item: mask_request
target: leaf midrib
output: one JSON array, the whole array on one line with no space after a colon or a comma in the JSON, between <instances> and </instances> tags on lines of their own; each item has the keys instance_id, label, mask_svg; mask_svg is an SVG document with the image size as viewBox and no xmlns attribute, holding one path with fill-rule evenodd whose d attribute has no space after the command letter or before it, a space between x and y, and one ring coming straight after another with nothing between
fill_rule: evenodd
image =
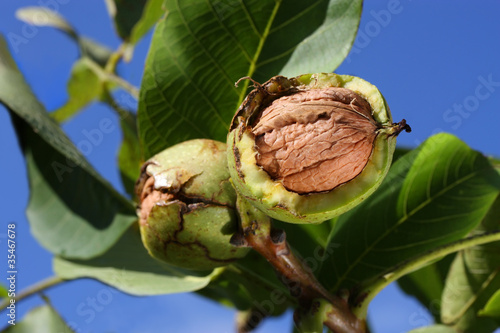
<instances>
[{"instance_id":1,"label":"leaf midrib","mask_svg":"<svg viewBox=\"0 0 500 333\"><path fill-rule=\"evenodd\" d=\"M276 17L276 15L280 7L282 0L278 0L280 1L276 1L275 7L274 7L268 22L261 37L253 58L250 63L250 65L246 77L252 77L257 67L256 65L262 51L265 43L271 31L271 28ZM247 89L249 84L249 80L245 80L237 103L236 108L240 106L247 94Z\"/></svg>"},{"instance_id":2,"label":"leaf midrib","mask_svg":"<svg viewBox=\"0 0 500 333\"><path fill-rule=\"evenodd\" d=\"M338 21L342 19L348 12L346 9L343 14L330 22L328 25L324 25L328 17L328 12L326 15L325 21L312 33L306 37L299 43L275 56L271 57L260 63L261 66L266 65L273 62L283 58L292 53L299 47L299 45L307 43L312 37L319 33L322 34ZM284 28L288 24L293 21L302 16L316 6L322 2L317 0L317 2L308 7L307 9L298 15L291 19L283 23L279 26L274 28L270 33L274 33L280 29ZM349 9L356 3L352 1L349 5Z\"/></svg>"},{"instance_id":3,"label":"leaf midrib","mask_svg":"<svg viewBox=\"0 0 500 333\"><path fill-rule=\"evenodd\" d=\"M450 318L449 321L450 324L456 324L466 313L470 309L474 306L481 296L490 285L495 278L499 275L500 271L500 266L490 274L487 279L483 282L478 290L474 294L463 306L456 314L456 315Z\"/></svg>"},{"instance_id":4,"label":"leaf midrib","mask_svg":"<svg viewBox=\"0 0 500 333\"><path fill-rule=\"evenodd\" d=\"M232 84L231 80L228 74L220 65L211 55L211 54L196 36L197 36L192 30L185 17L178 0L174 3L176 4L178 14L181 19L184 26L196 42L197 44L210 59L211 61L222 74L229 83ZM225 127L229 127L229 126L224 119L220 113L218 109L200 88L196 85L192 79L188 74L181 66L177 65L179 69L183 74L191 82L193 86L198 92L202 96L203 96L207 103L214 112L218 119Z\"/></svg>"}]
</instances>

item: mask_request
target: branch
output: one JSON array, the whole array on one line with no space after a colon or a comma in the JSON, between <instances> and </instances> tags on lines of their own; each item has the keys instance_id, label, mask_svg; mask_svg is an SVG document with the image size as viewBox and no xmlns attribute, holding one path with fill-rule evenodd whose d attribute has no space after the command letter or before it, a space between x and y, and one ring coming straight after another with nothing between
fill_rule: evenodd
<instances>
[{"instance_id":1,"label":"branch","mask_svg":"<svg viewBox=\"0 0 500 333\"><path fill-rule=\"evenodd\" d=\"M237 208L240 215L242 230L234 235L231 242L238 246L249 246L266 258L280 276L282 281L289 289L291 295L297 298L300 306L304 309L310 309L318 298L330 302L331 308L324 324L337 333L361 333L366 332L365 322L354 316L350 309L346 299L330 294L318 281L310 270L291 250L286 240L286 235L284 231L272 229L271 220L268 216L254 207L243 198L238 195Z\"/></svg>"},{"instance_id":2,"label":"branch","mask_svg":"<svg viewBox=\"0 0 500 333\"><path fill-rule=\"evenodd\" d=\"M66 281L58 276L52 276L35 284L30 286L26 289L20 292L16 297L12 298L16 301L20 301L28 297L52 287ZM0 305L0 310L4 309L11 303L11 298L6 298Z\"/></svg>"},{"instance_id":3,"label":"branch","mask_svg":"<svg viewBox=\"0 0 500 333\"><path fill-rule=\"evenodd\" d=\"M115 99L112 95L107 85L105 85L101 96L102 100L110 106L117 114L119 118L123 119L127 119L130 115L130 111L127 110L123 108L117 103ZM135 124L135 121L131 123Z\"/></svg>"}]
</instances>

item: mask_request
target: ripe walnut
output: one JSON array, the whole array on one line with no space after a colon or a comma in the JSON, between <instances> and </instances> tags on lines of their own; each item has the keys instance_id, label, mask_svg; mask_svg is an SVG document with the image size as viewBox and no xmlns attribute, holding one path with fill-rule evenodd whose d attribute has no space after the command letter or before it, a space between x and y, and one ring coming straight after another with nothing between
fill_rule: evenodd
<instances>
[{"instance_id":1,"label":"ripe walnut","mask_svg":"<svg viewBox=\"0 0 500 333\"><path fill-rule=\"evenodd\" d=\"M228 138L228 156L231 176L236 189L251 202L274 218L295 223L318 223L338 215L355 206L378 187L388 170L395 146L395 136L403 129L410 131L404 120L394 125L384 99L376 87L361 79L350 76L320 73L303 75L290 79L280 76L274 77L262 85L256 84L256 89L249 94L235 115Z\"/></svg>"},{"instance_id":2,"label":"ripe walnut","mask_svg":"<svg viewBox=\"0 0 500 333\"><path fill-rule=\"evenodd\" d=\"M378 126L371 114L370 105L361 97L348 89L332 87L328 89L303 91L274 100L262 113L252 130L256 138L257 163L276 180L280 180L286 189L299 193L308 193L328 191L356 177L364 168L371 154Z\"/></svg>"}]
</instances>

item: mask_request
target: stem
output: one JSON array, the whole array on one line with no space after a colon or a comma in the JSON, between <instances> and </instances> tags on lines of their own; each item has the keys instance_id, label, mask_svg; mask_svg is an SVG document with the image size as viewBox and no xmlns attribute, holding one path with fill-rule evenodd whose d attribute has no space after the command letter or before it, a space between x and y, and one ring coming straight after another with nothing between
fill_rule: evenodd
<instances>
[{"instance_id":1,"label":"stem","mask_svg":"<svg viewBox=\"0 0 500 333\"><path fill-rule=\"evenodd\" d=\"M20 301L26 298L42 291L50 288L65 281L67 281L57 276L53 276L48 278L30 286L26 289L20 292L16 297L12 298L16 301ZM1 310L5 309L10 303L11 298L6 298L0 305Z\"/></svg>"},{"instance_id":2,"label":"stem","mask_svg":"<svg viewBox=\"0 0 500 333\"><path fill-rule=\"evenodd\" d=\"M113 97L110 92L109 87L105 84L102 94L103 101L109 105L117 114L121 119L125 119L130 116L129 111L126 110L119 105Z\"/></svg>"},{"instance_id":3,"label":"stem","mask_svg":"<svg viewBox=\"0 0 500 333\"><path fill-rule=\"evenodd\" d=\"M320 284L310 270L291 250L286 240L286 233L271 228L271 218L254 207L243 198L238 195L237 206L241 220L242 232L232 239L232 244L243 246L250 246L264 257L274 268L280 276L282 281L289 289L291 295L296 297L301 307L308 309L316 299L325 299L331 304L332 309L324 324L337 333L360 333L365 332L365 320L360 320L353 315L346 300L331 294Z\"/></svg>"},{"instance_id":4,"label":"stem","mask_svg":"<svg viewBox=\"0 0 500 333\"><path fill-rule=\"evenodd\" d=\"M86 58L87 63L88 67L92 69L103 81L108 82L114 83L116 84L128 92L132 96L136 99L140 98L139 97L139 89L131 84L127 81L118 76L113 73L111 73L102 68L96 63L92 59Z\"/></svg>"},{"instance_id":5,"label":"stem","mask_svg":"<svg viewBox=\"0 0 500 333\"><path fill-rule=\"evenodd\" d=\"M120 60L123 58L125 46L124 44L121 44L116 51L111 54L105 66L105 71L109 73L115 73L116 68Z\"/></svg>"},{"instance_id":6,"label":"stem","mask_svg":"<svg viewBox=\"0 0 500 333\"><path fill-rule=\"evenodd\" d=\"M357 293L357 298L353 305L353 313L359 318L366 318L368 306L372 299L383 289L388 285L405 275L410 273L424 266L430 262L441 258L449 254L471 247L495 241L500 241L500 231L494 231L475 236L465 238L429 251L392 268L382 275L361 286Z\"/></svg>"},{"instance_id":7,"label":"stem","mask_svg":"<svg viewBox=\"0 0 500 333\"><path fill-rule=\"evenodd\" d=\"M323 323L328 320L328 314L332 309L332 305L327 301L323 299L313 301L313 306L308 309L297 309L294 314L294 318L298 331L303 332L323 332Z\"/></svg>"}]
</instances>

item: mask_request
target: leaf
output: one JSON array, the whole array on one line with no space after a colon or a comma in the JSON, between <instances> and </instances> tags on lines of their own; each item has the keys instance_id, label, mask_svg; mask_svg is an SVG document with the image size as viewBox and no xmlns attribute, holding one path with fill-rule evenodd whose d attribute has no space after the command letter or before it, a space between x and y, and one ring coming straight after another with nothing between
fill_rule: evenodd
<instances>
[{"instance_id":1,"label":"leaf","mask_svg":"<svg viewBox=\"0 0 500 333\"><path fill-rule=\"evenodd\" d=\"M246 257L227 267L222 273L212 280L208 286L201 290L197 291L197 293L214 300L227 306L230 306L242 311L253 309L270 316L276 316L282 314L286 309L295 304L295 299L290 296L289 292L283 283L280 282L272 267L261 255L252 250Z\"/></svg>"},{"instance_id":2,"label":"leaf","mask_svg":"<svg viewBox=\"0 0 500 333\"><path fill-rule=\"evenodd\" d=\"M46 26L56 28L64 32L73 37L77 36L74 29L60 14L45 7L30 6L21 8L16 11L15 16L20 20L35 26Z\"/></svg>"},{"instance_id":3,"label":"leaf","mask_svg":"<svg viewBox=\"0 0 500 333\"><path fill-rule=\"evenodd\" d=\"M430 138L417 149L400 158L393 166L380 188L371 196L355 209L339 217L330 238L330 244L337 246L330 260L325 261L320 274L320 279L328 289L350 288L363 281L371 279L389 268L421 253L460 239L479 223L498 194L500 186L499 176L481 154L472 150L454 136L447 134L439 134Z\"/></svg>"},{"instance_id":4,"label":"leaf","mask_svg":"<svg viewBox=\"0 0 500 333\"><path fill-rule=\"evenodd\" d=\"M6 329L2 330L3 333L31 333L35 332L40 333L70 333L74 332L64 321L52 307L48 305L44 305L35 308L28 312L20 322L16 321L16 325L9 325Z\"/></svg>"},{"instance_id":5,"label":"leaf","mask_svg":"<svg viewBox=\"0 0 500 333\"><path fill-rule=\"evenodd\" d=\"M319 27L310 35L304 38L295 38L299 42L297 46L291 45L292 50L287 50L282 53L276 54L274 47L264 47L263 52L264 58L267 55L266 51L270 51L268 59L269 64L263 65L262 72L272 71L274 67L273 62L280 62L279 57L286 57L286 54L293 52L279 73L286 76L296 76L304 73L319 72L330 72L339 66L348 54L353 42L358 29L362 5L362 1L331 1L326 10L326 15L325 19ZM284 39L293 40L286 30L280 30L281 37L277 34L273 35L274 40L270 38L268 46L282 38ZM310 18L302 16L296 24L301 25L305 24ZM304 11L297 11L292 19L296 20L299 15L303 15ZM325 47L325 41L333 47ZM302 10L309 10L310 6L309 7Z\"/></svg>"},{"instance_id":6,"label":"leaf","mask_svg":"<svg viewBox=\"0 0 500 333\"><path fill-rule=\"evenodd\" d=\"M139 102L138 122L141 144L146 159L173 144L195 138L209 138L225 142L230 120L247 93L248 81L244 81L238 89L233 84L242 77L249 76L261 83L276 74L297 75L309 72L332 72L344 58L353 42L361 14L361 0L321 0L312 2L300 1L251 0L235 2L223 0L167 0L165 4L167 16L157 24L146 63Z\"/></svg>"},{"instance_id":7,"label":"leaf","mask_svg":"<svg viewBox=\"0 0 500 333\"><path fill-rule=\"evenodd\" d=\"M99 98L103 90L103 83L97 74L93 70L89 64L89 60L85 57L76 61L72 67L71 76L67 84L68 96L67 102L60 108L49 114L58 122L63 122L76 115L78 111L79 111L93 101Z\"/></svg>"},{"instance_id":8,"label":"leaf","mask_svg":"<svg viewBox=\"0 0 500 333\"><path fill-rule=\"evenodd\" d=\"M413 149L408 148L396 147L393 157L393 159L392 163L395 163L399 158L404 156L404 155L408 153Z\"/></svg>"},{"instance_id":9,"label":"leaf","mask_svg":"<svg viewBox=\"0 0 500 333\"><path fill-rule=\"evenodd\" d=\"M140 172L140 168L143 162L141 153L136 124L136 115L128 111L126 116L121 118L120 121L123 137L118 156L118 164L122 181L126 190L131 196L135 196L134 188L136 180L139 178Z\"/></svg>"},{"instance_id":10,"label":"leaf","mask_svg":"<svg viewBox=\"0 0 500 333\"><path fill-rule=\"evenodd\" d=\"M315 245L319 245L322 249L326 248L328 241L328 237L334 225L335 225L336 219L333 219L320 224L296 224L288 223L276 220L273 220L273 226L277 227L282 228L286 231L287 237L291 242L292 245L299 245L298 243L306 242L305 241L306 238L311 240L314 244L312 250L318 250Z\"/></svg>"},{"instance_id":11,"label":"leaf","mask_svg":"<svg viewBox=\"0 0 500 333\"><path fill-rule=\"evenodd\" d=\"M156 0L106 0L108 11L113 18L115 26L119 36L124 40L134 43L141 37L141 33L144 34L157 20L161 14L161 10L162 1ZM133 36L133 41L131 36Z\"/></svg>"},{"instance_id":12,"label":"leaf","mask_svg":"<svg viewBox=\"0 0 500 333\"><path fill-rule=\"evenodd\" d=\"M9 53L4 39L0 35L0 102L4 104L11 113L26 160L31 190L27 213L33 235L42 245L55 254L75 258L89 258L100 254L107 250L136 219L134 205L121 196L116 190L96 172L59 127L51 118L33 94ZM104 134L95 129L89 132L93 142ZM92 143L90 138L86 143L90 148Z\"/></svg>"},{"instance_id":13,"label":"leaf","mask_svg":"<svg viewBox=\"0 0 500 333\"><path fill-rule=\"evenodd\" d=\"M219 303L225 306L234 308L243 311L251 308L252 304L251 303L253 299L239 279L234 279L232 275L235 273L225 270L219 275L213 278L206 287L195 292L196 293Z\"/></svg>"},{"instance_id":14,"label":"leaf","mask_svg":"<svg viewBox=\"0 0 500 333\"><path fill-rule=\"evenodd\" d=\"M485 307L478 312L478 315L481 316L496 318L497 320L500 319L500 289L493 294L486 304Z\"/></svg>"},{"instance_id":15,"label":"leaf","mask_svg":"<svg viewBox=\"0 0 500 333\"><path fill-rule=\"evenodd\" d=\"M289 291L268 261L263 257L254 251L251 251L247 256L232 264L240 274L237 278L233 275L232 280L237 281L247 290L252 304L257 308L261 308L271 315L278 315L285 311L288 307L296 302L296 298L291 297Z\"/></svg>"},{"instance_id":16,"label":"leaf","mask_svg":"<svg viewBox=\"0 0 500 333\"><path fill-rule=\"evenodd\" d=\"M481 332L490 332L496 326L496 322L489 318L476 316L478 312L484 307L495 292L500 289L500 241L491 243L467 249L459 253L453 262L447 277L444 291L442 297L442 304L441 319L443 323L454 326L459 331L480 333ZM498 196L488 213L479 226L473 231L472 235L500 229L500 196Z\"/></svg>"},{"instance_id":17,"label":"leaf","mask_svg":"<svg viewBox=\"0 0 500 333\"><path fill-rule=\"evenodd\" d=\"M402 290L407 294L416 297L424 307L428 308L435 320L439 320L440 316L440 311L441 297L444 287L444 282L450 266L456 254L452 254L435 263L431 264L403 277L397 281Z\"/></svg>"},{"instance_id":18,"label":"leaf","mask_svg":"<svg viewBox=\"0 0 500 333\"><path fill-rule=\"evenodd\" d=\"M442 325L431 325L433 326L428 326L419 328L412 330L407 333L459 333L456 331L452 328L448 326Z\"/></svg>"},{"instance_id":19,"label":"leaf","mask_svg":"<svg viewBox=\"0 0 500 333\"><path fill-rule=\"evenodd\" d=\"M210 272L187 272L156 260L149 256L141 241L139 233L135 225L130 228L116 244L101 256L88 260L70 260L59 257L54 257L54 272L63 279L93 278L112 286L124 292L134 295L154 295L185 292L201 289L209 283L212 277L218 274L217 270Z\"/></svg>"},{"instance_id":20,"label":"leaf","mask_svg":"<svg viewBox=\"0 0 500 333\"><path fill-rule=\"evenodd\" d=\"M138 42L153 26L160 18L164 13L162 9L163 4L164 0L150 0L146 2L141 17L133 27L130 37L130 43L134 44Z\"/></svg>"}]
</instances>

